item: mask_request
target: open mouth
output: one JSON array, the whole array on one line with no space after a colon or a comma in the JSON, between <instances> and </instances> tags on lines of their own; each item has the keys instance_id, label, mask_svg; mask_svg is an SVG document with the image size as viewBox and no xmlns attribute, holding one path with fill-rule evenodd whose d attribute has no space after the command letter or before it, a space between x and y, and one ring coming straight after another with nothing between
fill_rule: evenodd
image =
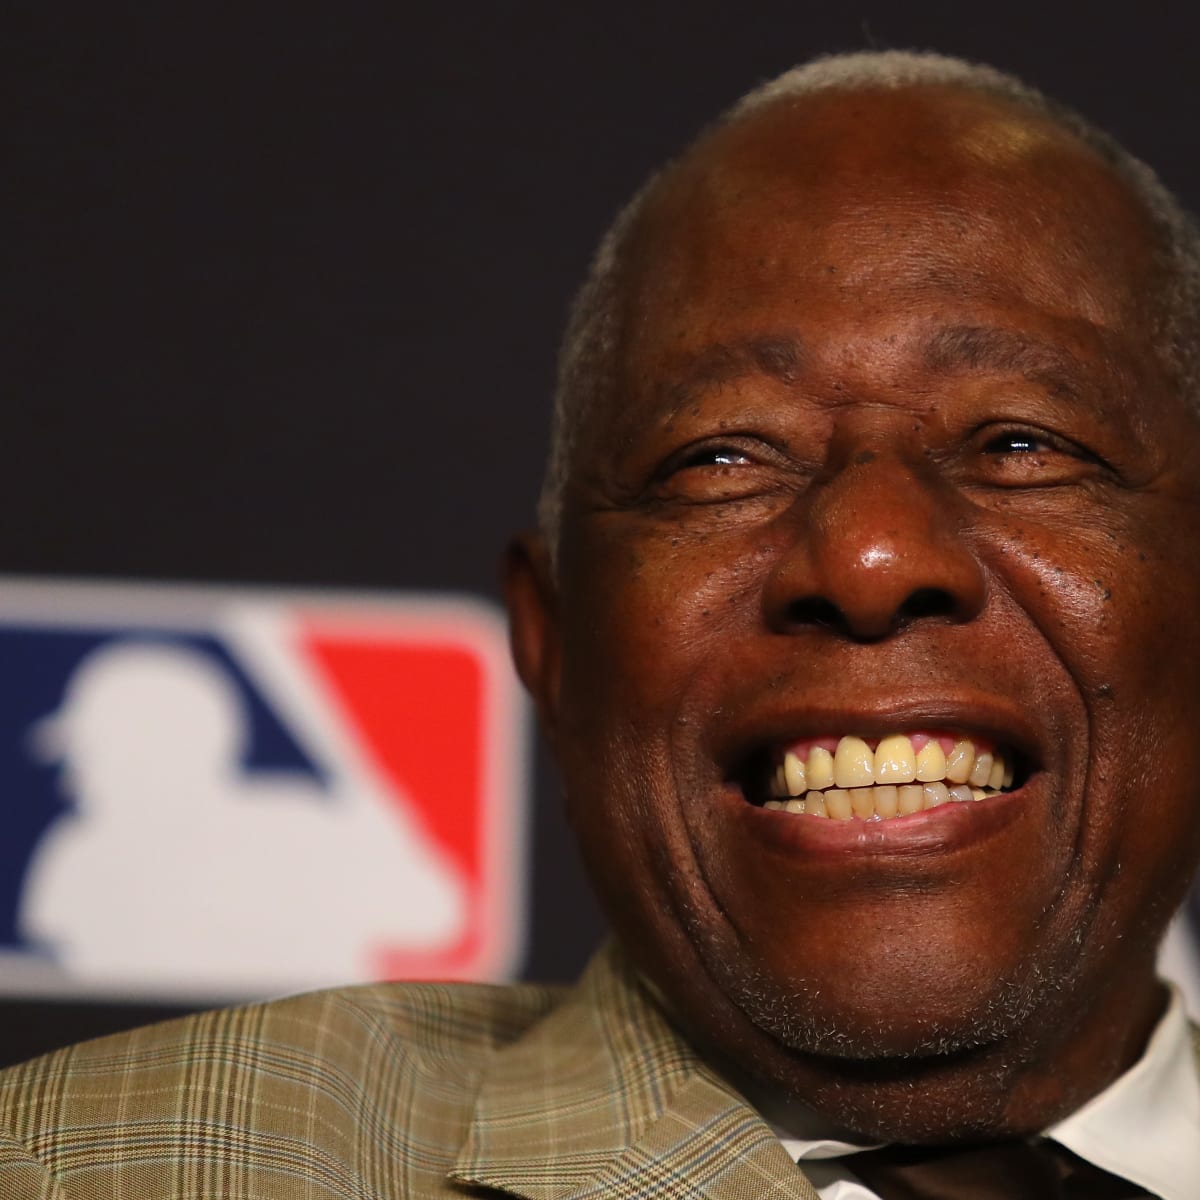
<instances>
[{"instance_id":1,"label":"open mouth","mask_svg":"<svg viewBox=\"0 0 1200 1200\"><path fill-rule=\"evenodd\" d=\"M751 804L768 810L840 820L882 820L908 815L950 803L974 803L1021 787L1030 772L1019 753L1010 747L996 745L979 736L941 731L917 731L872 738L853 736L809 738L768 748L753 757L742 778L743 793Z\"/></svg>"}]
</instances>

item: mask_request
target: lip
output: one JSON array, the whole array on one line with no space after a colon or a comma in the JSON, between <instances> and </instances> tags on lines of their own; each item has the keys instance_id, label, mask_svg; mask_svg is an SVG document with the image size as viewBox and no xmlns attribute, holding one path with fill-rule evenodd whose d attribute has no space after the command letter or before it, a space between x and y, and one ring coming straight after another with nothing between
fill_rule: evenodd
<instances>
[{"instance_id":1,"label":"lip","mask_svg":"<svg viewBox=\"0 0 1200 1200\"><path fill-rule=\"evenodd\" d=\"M732 815L746 833L774 853L814 861L844 861L849 859L944 857L989 840L1028 814L1042 785L1043 776L1037 774L1018 790L973 802L949 803L913 814L881 820L837 820L765 810L747 803L740 793L727 801L737 808Z\"/></svg>"},{"instance_id":2,"label":"lip","mask_svg":"<svg viewBox=\"0 0 1200 1200\"><path fill-rule=\"evenodd\" d=\"M806 690L803 704L776 704L768 711L753 705L735 727L727 728L717 760L726 770L721 804L728 819L771 854L810 864L948 858L1000 835L1009 827L1041 810L1038 802L1051 784L1047 772L1046 733L1032 726L1022 706L974 689L940 687L937 693L910 694L900 701L894 694L858 692L853 706L830 702ZM1019 789L972 803L950 803L918 813L876 821L843 821L766 810L748 802L741 786L747 761L767 748L806 738L849 735L877 738L908 730L944 730L977 737L1017 752L1030 773Z\"/></svg>"},{"instance_id":3,"label":"lip","mask_svg":"<svg viewBox=\"0 0 1200 1200\"><path fill-rule=\"evenodd\" d=\"M853 707L822 703L806 695L804 705L779 706L768 712L749 713L737 726L728 730L717 747L716 761L723 766L727 779L733 779L751 756L766 749L809 738L850 735L868 738L879 738L909 730L946 730L967 736L978 735L995 745L1015 750L1034 772L1045 765L1044 740L1019 707L997 700L995 696L942 691L936 695L910 696L899 703L894 696L858 697Z\"/></svg>"}]
</instances>

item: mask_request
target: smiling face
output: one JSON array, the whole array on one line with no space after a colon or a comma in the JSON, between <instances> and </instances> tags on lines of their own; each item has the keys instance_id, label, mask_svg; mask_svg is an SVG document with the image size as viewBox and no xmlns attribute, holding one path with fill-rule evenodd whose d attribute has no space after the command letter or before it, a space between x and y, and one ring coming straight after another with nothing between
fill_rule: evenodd
<instances>
[{"instance_id":1,"label":"smiling face","mask_svg":"<svg viewBox=\"0 0 1200 1200\"><path fill-rule=\"evenodd\" d=\"M1065 134L995 100L942 87L829 94L778 104L711 135L665 178L641 216L629 251L616 393L586 421L572 466L556 577L534 547L514 552L509 583L518 663L539 701L589 867L621 939L697 1039L861 1132L910 1139L1043 1126L1109 1081L1135 1057L1160 1004L1153 978L1154 943L1200 852L1200 633L1200 464L1196 423L1154 355L1148 295L1156 285L1144 217L1105 166ZM788 790L806 798L801 812L783 807Z\"/></svg>"}]
</instances>

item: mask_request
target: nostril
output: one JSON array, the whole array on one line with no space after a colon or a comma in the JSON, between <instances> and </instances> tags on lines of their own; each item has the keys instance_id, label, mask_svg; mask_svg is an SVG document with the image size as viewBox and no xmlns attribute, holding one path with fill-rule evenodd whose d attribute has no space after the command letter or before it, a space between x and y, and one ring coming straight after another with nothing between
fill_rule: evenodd
<instances>
[{"instance_id":1,"label":"nostril","mask_svg":"<svg viewBox=\"0 0 1200 1200\"><path fill-rule=\"evenodd\" d=\"M795 600L789 605L788 612L789 622L793 625L815 625L843 632L848 632L848 623L843 613L832 601L820 596L813 596Z\"/></svg>"},{"instance_id":2,"label":"nostril","mask_svg":"<svg viewBox=\"0 0 1200 1200\"><path fill-rule=\"evenodd\" d=\"M903 624L909 621L933 617L953 617L957 610L957 605L953 596L946 590L939 588L921 588L912 592L902 604L896 615L898 624Z\"/></svg>"},{"instance_id":3,"label":"nostril","mask_svg":"<svg viewBox=\"0 0 1200 1200\"><path fill-rule=\"evenodd\" d=\"M787 608L787 622L790 628L813 626L825 628L846 636L871 640L899 630L911 622L929 618L954 618L958 607L952 593L942 588L923 588L914 590L893 612L880 611L874 614L874 620L867 621L866 614L858 614L857 619L852 619L832 600L820 595L807 596L792 601Z\"/></svg>"}]
</instances>

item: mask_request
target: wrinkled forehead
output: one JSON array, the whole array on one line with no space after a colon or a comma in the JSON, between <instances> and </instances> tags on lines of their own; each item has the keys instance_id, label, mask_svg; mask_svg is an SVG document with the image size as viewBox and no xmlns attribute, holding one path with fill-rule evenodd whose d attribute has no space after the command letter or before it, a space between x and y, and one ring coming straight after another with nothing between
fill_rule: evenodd
<instances>
[{"instance_id":1,"label":"wrinkled forehead","mask_svg":"<svg viewBox=\"0 0 1200 1200\"><path fill-rule=\"evenodd\" d=\"M746 304L766 277L788 275L800 290L812 268L840 270L843 290L880 284L924 286L929 280L999 291L1033 285L1059 289L1038 300L1079 309L1103 326L1117 326L1150 342L1154 335L1155 234L1144 208L1100 155L1051 119L1008 100L947 85L922 85L896 89L834 90L778 100L714 130L666 173L648 199L626 245L622 354L641 358L647 339L684 337L690 312ZM660 317L675 313L675 328Z\"/></svg>"}]
</instances>

